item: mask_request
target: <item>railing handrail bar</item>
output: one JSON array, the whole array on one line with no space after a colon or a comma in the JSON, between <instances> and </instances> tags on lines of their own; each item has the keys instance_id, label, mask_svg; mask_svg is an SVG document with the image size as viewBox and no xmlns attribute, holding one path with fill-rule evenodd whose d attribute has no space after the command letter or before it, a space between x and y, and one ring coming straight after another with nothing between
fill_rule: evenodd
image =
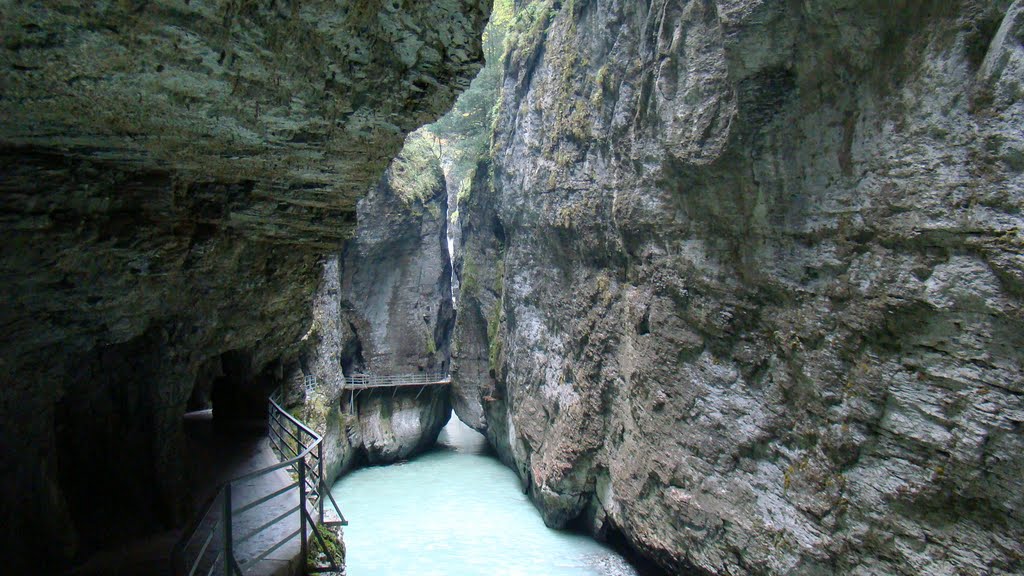
<instances>
[{"instance_id":1,"label":"railing handrail bar","mask_svg":"<svg viewBox=\"0 0 1024 576\"><path fill-rule=\"evenodd\" d=\"M211 530L209 535L201 547L197 555L197 561L188 572L188 576L193 576L198 568L200 562L217 534L217 530L219 527L219 520ZM215 561L214 565L216 565Z\"/></svg>"},{"instance_id":2,"label":"railing handrail bar","mask_svg":"<svg viewBox=\"0 0 1024 576\"><path fill-rule=\"evenodd\" d=\"M293 538L301 533L302 529L300 528L279 541L271 547L260 554L252 558L245 561L242 565L248 569L247 567L259 562L284 545Z\"/></svg>"},{"instance_id":3,"label":"railing handrail bar","mask_svg":"<svg viewBox=\"0 0 1024 576\"><path fill-rule=\"evenodd\" d=\"M235 539L235 543L239 544L243 543L272 526L286 517L297 512L301 512L302 507L301 503L289 509L270 520L264 523L260 526L252 530L245 535Z\"/></svg>"},{"instance_id":4,"label":"railing handrail bar","mask_svg":"<svg viewBox=\"0 0 1024 576\"><path fill-rule=\"evenodd\" d=\"M276 424L294 440L301 445L305 446L303 443L301 438L304 434L308 436L312 433L308 430L304 430L297 427L295 433L288 429L285 421L279 420L279 416L282 414L292 417L282 410L273 410L270 416L271 420ZM315 441L317 436L314 434L310 439ZM288 421L294 421L294 417L293 419Z\"/></svg>"},{"instance_id":5,"label":"railing handrail bar","mask_svg":"<svg viewBox=\"0 0 1024 576\"><path fill-rule=\"evenodd\" d=\"M450 374L439 372L432 372L430 373L408 373L386 374L364 374L347 376L346 379L351 380L364 381L383 380L387 379L396 380L404 380L447 379Z\"/></svg>"},{"instance_id":6,"label":"railing handrail bar","mask_svg":"<svg viewBox=\"0 0 1024 576\"><path fill-rule=\"evenodd\" d=\"M279 489L279 490L263 496L244 505L237 507L232 510L232 514L236 516L240 515L293 489L298 486L298 481L293 482L293 483Z\"/></svg>"},{"instance_id":7,"label":"railing handrail bar","mask_svg":"<svg viewBox=\"0 0 1024 576\"><path fill-rule=\"evenodd\" d=\"M202 512L193 519L182 533L183 537L179 539L176 543L172 554L182 553L187 546L192 540L201 523L206 520L212 510L214 503L221 495L224 490L223 483L204 503L200 509Z\"/></svg>"},{"instance_id":8,"label":"railing handrail bar","mask_svg":"<svg viewBox=\"0 0 1024 576\"><path fill-rule=\"evenodd\" d=\"M252 479L298 463L301 460L307 456L313 448L317 445L313 444L298 455L290 459L252 472L229 480L225 484L231 484Z\"/></svg>"},{"instance_id":9,"label":"railing handrail bar","mask_svg":"<svg viewBox=\"0 0 1024 576\"><path fill-rule=\"evenodd\" d=\"M322 440L321 436L313 431L300 421L287 412L279 405L275 401L271 399L270 402L276 409L299 428L312 437L314 440L310 447L318 443Z\"/></svg>"},{"instance_id":10,"label":"railing handrail bar","mask_svg":"<svg viewBox=\"0 0 1024 576\"><path fill-rule=\"evenodd\" d=\"M347 522L337 503L333 497L331 490L327 487L325 482L322 479L320 482L320 488L328 497L339 517L342 522Z\"/></svg>"},{"instance_id":11,"label":"railing handrail bar","mask_svg":"<svg viewBox=\"0 0 1024 576\"><path fill-rule=\"evenodd\" d=\"M302 433L297 434L293 433L284 426L283 423L275 421L275 425L276 423L284 433L288 435L291 439L295 441L298 446L305 448L306 446L301 439ZM285 440L280 434L273 426L269 429L279 436L281 440Z\"/></svg>"},{"instance_id":12,"label":"railing handrail bar","mask_svg":"<svg viewBox=\"0 0 1024 576\"><path fill-rule=\"evenodd\" d=\"M348 380L360 381L391 380L399 380L439 379L441 380L448 379L450 375L444 372L411 372L409 373L385 374L358 374L344 377Z\"/></svg>"}]
</instances>

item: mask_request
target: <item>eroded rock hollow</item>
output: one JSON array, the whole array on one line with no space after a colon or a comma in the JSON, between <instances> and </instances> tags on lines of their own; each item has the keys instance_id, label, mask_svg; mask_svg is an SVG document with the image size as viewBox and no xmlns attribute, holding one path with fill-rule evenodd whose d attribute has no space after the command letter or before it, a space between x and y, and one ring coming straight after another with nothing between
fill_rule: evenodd
<instances>
[{"instance_id":1,"label":"eroded rock hollow","mask_svg":"<svg viewBox=\"0 0 1024 576\"><path fill-rule=\"evenodd\" d=\"M503 89L489 158L479 165L470 195L461 202L460 306L453 347L454 405L462 418L486 433L505 461L515 468L549 526L575 525L626 542L675 574L1020 574L1024 557L1024 373L1022 369L1024 265L1021 209L1024 205L1024 5L1019 1L914 2L703 0L604 1L516 2L517 20L506 46Z\"/></svg>"}]
</instances>

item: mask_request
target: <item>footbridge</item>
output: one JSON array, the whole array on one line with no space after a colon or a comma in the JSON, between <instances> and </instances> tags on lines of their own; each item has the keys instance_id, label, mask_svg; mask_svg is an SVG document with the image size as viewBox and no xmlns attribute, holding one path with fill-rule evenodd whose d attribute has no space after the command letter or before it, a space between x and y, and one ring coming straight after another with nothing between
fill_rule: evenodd
<instances>
[{"instance_id":1,"label":"footbridge","mask_svg":"<svg viewBox=\"0 0 1024 576\"><path fill-rule=\"evenodd\" d=\"M345 389L354 391L377 388L390 388L438 385L446 385L451 383L450 375L443 373L417 373L413 374L355 374L345 378Z\"/></svg>"},{"instance_id":2,"label":"footbridge","mask_svg":"<svg viewBox=\"0 0 1024 576\"><path fill-rule=\"evenodd\" d=\"M418 387L417 399L426 387L452 384L450 374L437 372L431 373L422 372L411 374L354 374L345 378L344 390L349 392L350 396L349 405L349 412L354 414L356 410L356 398L360 392L377 390L381 389L386 390L390 389L393 397L399 388Z\"/></svg>"}]
</instances>

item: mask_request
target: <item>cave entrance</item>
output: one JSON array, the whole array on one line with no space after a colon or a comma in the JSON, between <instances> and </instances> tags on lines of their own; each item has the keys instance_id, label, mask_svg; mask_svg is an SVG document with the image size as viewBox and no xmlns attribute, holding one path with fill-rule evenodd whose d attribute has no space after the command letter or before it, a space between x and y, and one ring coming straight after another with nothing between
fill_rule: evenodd
<instances>
[{"instance_id":1,"label":"cave entrance","mask_svg":"<svg viewBox=\"0 0 1024 576\"><path fill-rule=\"evenodd\" d=\"M201 412L209 412L210 417L219 422L232 421L246 421L261 422L265 421L267 397L282 381L283 370L279 361L274 361L258 372L254 364L252 353L246 350L233 350L212 358L202 366L198 373L186 407L186 413L192 415Z\"/></svg>"},{"instance_id":2,"label":"cave entrance","mask_svg":"<svg viewBox=\"0 0 1024 576\"><path fill-rule=\"evenodd\" d=\"M278 462L265 441L267 433L267 398L283 381L281 363L276 361L260 366L254 360L255 355L250 350L240 349L226 352L208 359L199 369L184 413L183 431L184 449L182 455L183 465L187 472L183 497L190 508L189 518L200 512L203 504L218 491L225 480Z\"/></svg>"},{"instance_id":3,"label":"cave entrance","mask_svg":"<svg viewBox=\"0 0 1024 576\"><path fill-rule=\"evenodd\" d=\"M229 351L221 356L221 370L211 383L210 401L214 420L243 420L249 417L261 418L265 411L265 396L260 398L252 393L253 381L250 355L243 351ZM254 407L253 402L257 403Z\"/></svg>"}]
</instances>

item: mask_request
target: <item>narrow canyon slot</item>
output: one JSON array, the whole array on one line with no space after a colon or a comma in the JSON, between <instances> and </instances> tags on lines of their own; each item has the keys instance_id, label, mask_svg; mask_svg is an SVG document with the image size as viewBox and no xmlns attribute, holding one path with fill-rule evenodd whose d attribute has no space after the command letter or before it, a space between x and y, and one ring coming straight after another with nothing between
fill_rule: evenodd
<instances>
[{"instance_id":1,"label":"narrow canyon slot","mask_svg":"<svg viewBox=\"0 0 1024 576\"><path fill-rule=\"evenodd\" d=\"M136 0L91 2L0 2L0 512L5 574L103 575L786 576L1020 576L1024 568L1024 0L811 1L717 0Z\"/></svg>"}]
</instances>

